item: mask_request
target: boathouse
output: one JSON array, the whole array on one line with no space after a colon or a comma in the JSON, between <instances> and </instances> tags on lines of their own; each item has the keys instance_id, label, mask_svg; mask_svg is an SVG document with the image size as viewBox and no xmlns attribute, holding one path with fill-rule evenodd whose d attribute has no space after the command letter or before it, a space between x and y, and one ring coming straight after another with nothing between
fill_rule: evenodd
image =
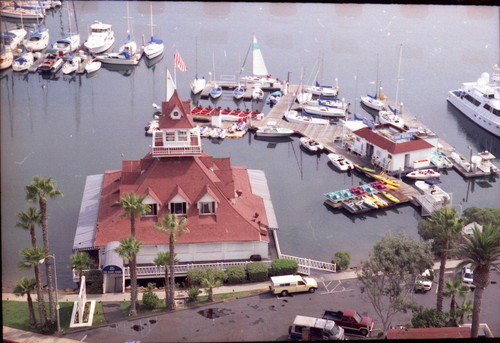
<instances>
[{"instance_id":1,"label":"boathouse","mask_svg":"<svg viewBox=\"0 0 500 343\"><path fill-rule=\"evenodd\" d=\"M139 278L162 277L163 272L152 265L159 251L168 251L168 235L154 228L164 214L173 213L186 218L189 232L177 237L175 253L180 267L198 263L247 262L254 258L265 259L269 257L269 229L276 229L277 225L264 172L231 165L229 158L215 158L202 151L199 132L193 129L193 122L189 116L190 102L181 100L175 90L168 102L162 102L162 112L159 122L160 129L153 133L151 149L141 160L122 161L121 169L107 171L103 174L88 176L85 188L73 247L74 251L89 250L98 258L98 267L104 272L104 292L119 292L124 290L124 280L129 278L128 267L114 250L121 239L131 236L130 219L121 215L125 212L118 203L124 194L132 192L145 196L144 203L150 205L151 213L136 219L136 238L143 243L137 258ZM176 276L185 275L187 268L176 270Z\"/></svg>"},{"instance_id":2,"label":"boathouse","mask_svg":"<svg viewBox=\"0 0 500 343\"><path fill-rule=\"evenodd\" d=\"M382 124L378 125L366 126L352 132L353 139L346 141L347 148L360 156L369 158L374 166L378 166L389 172L405 171L405 170L422 168L431 166L430 158L432 151L436 151L438 144L438 138L434 135L426 135L424 138L420 132L412 131L406 131L398 127L391 124Z\"/></svg>"}]
</instances>

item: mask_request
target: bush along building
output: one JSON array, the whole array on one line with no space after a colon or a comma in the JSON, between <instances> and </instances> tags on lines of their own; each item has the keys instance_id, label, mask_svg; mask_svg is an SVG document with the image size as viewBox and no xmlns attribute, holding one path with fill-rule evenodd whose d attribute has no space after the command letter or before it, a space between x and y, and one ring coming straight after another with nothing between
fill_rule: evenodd
<instances>
[{"instance_id":1,"label":"bush along building","mask_svg":"<svg viewBox=\"0 0 500 343\"><path fill-rule=\"evenodd\" d=\"M211 265L242 264L256 258L265 260L269 258L269 229L276 229L277 225L264 172L231 165L229 158L215 158L203 152L199 132L193 129L193 122L190 114L191 101L182 101L175 89L163 104L158 129L153 133L151 149L141 160L123 161L120 170L110 170L98 175L87 176L73 247L74 251L88 251L96 260L96 264L103 273L104 281L103 292L123 292L126 279L130 278L127 263L115 252L120 240L131 235L130 218L123 216L124 210L117 202L121 201L123 195L131 192L144 197L143 203L150 207L150 213L135 219L136 239L142 242L141 250L137 256L138 278L163 278L164 270L152 264L159 251L168 251L168 235L153 227L160 222L164 214L174 213L178 216L187 218L188 232L178 237L175 246L176 259L180 262L175 267L175 276L185 276L190 268Z\"/></svg>"}]
</instances>

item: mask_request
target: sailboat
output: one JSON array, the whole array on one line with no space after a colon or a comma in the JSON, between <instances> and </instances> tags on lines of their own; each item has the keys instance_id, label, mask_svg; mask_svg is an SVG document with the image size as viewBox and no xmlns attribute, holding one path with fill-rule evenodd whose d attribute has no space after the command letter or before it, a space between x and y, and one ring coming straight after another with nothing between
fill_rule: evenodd
<instances>
[{"instance_id":1,"label":"sailboat","mask_svg":"<svg viewBox=\"0 0 500 343\"><path fill-rule=\"evenodd\" d=\"M218 84L214 82L211 87L210 93L209 94L212 99L215 99L219 98L222 94L222 87L218 85ZM215 58L213 53L213 69L214 71L213 76L215 79Z\"/></svg>"},{"instance_id":2,"label":"sailboat","mask_svg":"<svg viewBox=\"0 0 500 343\"><path fill-rule=\"evenodd\" d=\"M397 108L392 108L389 104L387 110L379 111L378 116L379 122L382 124L388 123L396 126L400 128L404 128L404 119L397 114L398 111ZM399 101L399 82L404 79L401 79L400 74L402 55L402 49L403 45L401 43L400 49L400 53L398 67L397 85L396 92L396 106L399 106L399 111L402 111L402 103L398 105Z\"/></svg>"},{"instance_id":3,"label":"sailboat","mask_svg":"<svg viewBox=\"0 0 500 343\"><path fill-rule=\"evenodd\" d=\"M130 32L130 24L129 5L127 1L127 39L125 43L120 47L118 53L113 52L102 55L96 57L100 62L109 64L126 65L137 65L139 62L143 51L138 49L137 44L132 38Z\"/></svg>"},{"instance_id":4,"label":"sailboat","mask_svg":"<svg viewBox=\"0 0 500 343\"><path fill-rule=\"evenodd\" d=\"M243 69L249 54L251 47L252 49L252 75L240 77L240 81L244 82L253 83L258 83L262 84L268 83L272 84L278 81L270 76L267 69L258 43L254 33L252 43L247 52L243 65L241 69L240 74Z\"/></svg>"},{"instance_id":5,"label":"sailboat","mask_svg":"<svg viewBox=\"0 0 500 343\"><path fill-rule=\"evenodd\" d=\"M12 67L14 71L23 71L28 70L28 68L32 65L34 61L34 57L32 52L27 51L25 47L24 46L21 55L13 61Z\"/></svg>"},{"instance_id":6,"label":"sailboat","mask_svg":"<svg viewBox=\"0 0 500 343\"><path fill-rule=\"evenodd\" d=\"M377 68L376 87L376 91L374 95L367 94L367 96L361 97L361 102L366 106L372 109L379 111L384 110L385 108L384 102L382 101L384 96L381 93L381 88L380 84L381 82L379 79L379 71L378 54L377 56Z\"/></svg>"},{"instance_id":7,"label":"sailboat","mask_svg":"<svg viewBox=\"0 0 500 343\"><path fill-rule=\"evenodd\" d=\"M34 52L43 50L47 48L49 43L49 32L48 28L42 27L37 25L32 32L28 33L24 41L24 45L28 51L32 51Z\"/></svg>"},{"instance_id":8,"label":"sailboat","mask_svg":"<svg viewBox=\"0 0 500 343\"><path fill-rule=\"evenodd\" d=\"M153 19L152 4L150 1L151 23L150 22L151 30L151 38L144 48L144 53L148 59L152 59L162 54L164 50L164 45L162 40L157 39L154 37L153 28Z\"/></svg>"},{"instance_id":9,"label":"sailboat","mask_svg":"<svg viewBox=\"0 0 500 343\"><path fill-rule=\"evenodd\" d=\"M66 55L77 50L80 45L80 35L78 32L78 28L76 33L72 32L71 25L71 14L68 8L68 24L69 28L66 34L63 39L59 39L53 44L52 48L58 51L62 51L62 54Z\"/></svg>"},{"instance_id":10,"label":"sailboat","mask_svg":"<svg viewBox=\"0 0 500 343\"><path fill-rule=\"evenodd\" d=\"M196 95L203 91L206 85L206 81L204 77L200 78L198 77L198 73L196 72L195 77L191 83L190 86L192 93ZM197 60L197 38L195 38L196 44L196 54L195 52L196 58L196 71L198 65Z\"/></svg>"}]
</instances>

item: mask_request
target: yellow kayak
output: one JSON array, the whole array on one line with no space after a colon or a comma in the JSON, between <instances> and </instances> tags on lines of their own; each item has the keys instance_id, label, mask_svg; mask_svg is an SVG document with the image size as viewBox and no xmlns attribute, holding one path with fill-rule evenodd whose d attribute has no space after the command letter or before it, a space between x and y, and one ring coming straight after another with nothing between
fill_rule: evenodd
<instances>
[{"instance_id":1,"label":"yellow kayak","mask_svg":"<svg viewBox=\"0 0 500 343\"><path fill-rule=\"evenodd\" d=\"M384 204L378 200L374 198L371 196L365 194L363 197L368 200L376 204L377 206L382 207L384 206Z\"/></svg>"},{"instance_id":2,"label":"yellow kayak","mask_svg":"<svg viewBox=\"0 0 500 343\"><path fill-rule=\"evenodd\" d=\"M379 175L372 174L373 177L384 182L384 183L397 187L401 186L400 185L397 181L388 177L383 176Z\"/></svg>"}]
</instances>

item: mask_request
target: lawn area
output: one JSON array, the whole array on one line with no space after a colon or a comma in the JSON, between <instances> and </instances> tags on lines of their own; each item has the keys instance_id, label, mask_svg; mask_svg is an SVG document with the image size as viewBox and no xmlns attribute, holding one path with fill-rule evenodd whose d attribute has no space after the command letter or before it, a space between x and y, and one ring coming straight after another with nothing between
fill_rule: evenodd
<instances>
[{"instance_id":1,"label":"lawn area","mask_svg":"<svg viewBox=\"0 0 500 343\"><path fill-rule=\"evenodd\" d=\"M10 327L28 331L39 332L39 329L34 329L29 326L29 315L27 302L21 301L2 301L2 309L3 325ZM60 302L60 310L61 330L69 330L69 325L73 308L73 302ZM97 301L94 313L93 325L100 325L106 323L103 313L102 303ZM35 314L38 324L39 320L37 303L34 302ZM46 302L47 314L49 314L48 305Z\"/></svg>"}]
</instances>

